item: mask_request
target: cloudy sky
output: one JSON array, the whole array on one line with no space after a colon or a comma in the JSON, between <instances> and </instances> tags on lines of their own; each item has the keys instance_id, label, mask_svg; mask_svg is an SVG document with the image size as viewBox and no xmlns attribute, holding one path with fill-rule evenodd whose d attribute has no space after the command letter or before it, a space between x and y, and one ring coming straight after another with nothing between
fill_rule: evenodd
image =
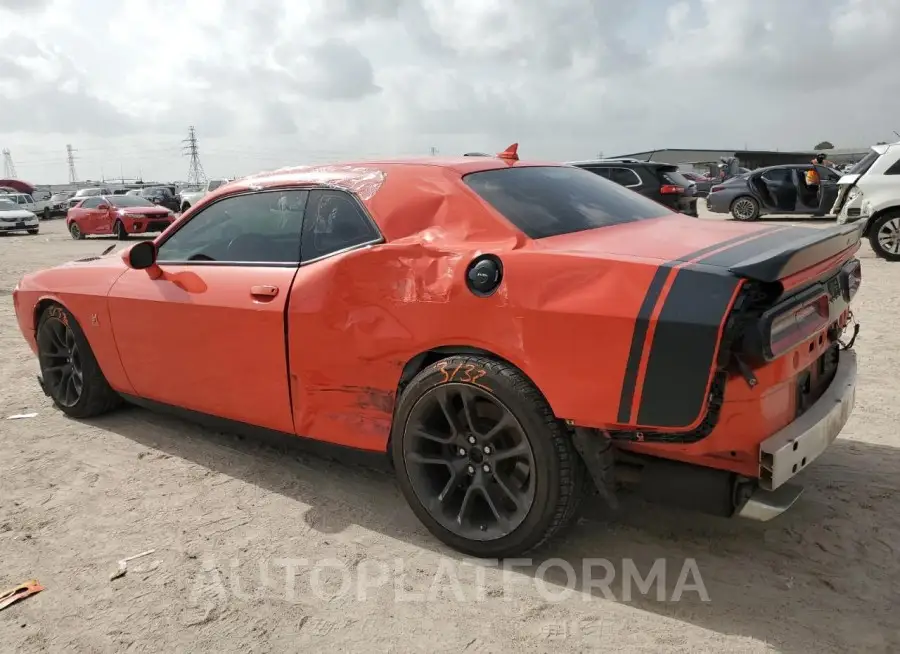
<instances>
[{"instance_id":1,"label":"cloudy sky","mask_svg":"<svg viewBox=\"0 0 900 654\"><path fill-rule=\"evenodd\" d=\"M232 176L283 165L364 157L499 150L518 140L522 157L577 159L666 147L806 149L825 139L842 148L895 139L892 130L900 130L900 76L897 71L900 0L189 0L0 0L0 147L10 149L20 177L36 183L67 182L65 144L77 149L77 172L81 179L118 176L182 180L189 164L180 151L189 125L195 124L206 174Z\"/></svg>"}]
</instances>

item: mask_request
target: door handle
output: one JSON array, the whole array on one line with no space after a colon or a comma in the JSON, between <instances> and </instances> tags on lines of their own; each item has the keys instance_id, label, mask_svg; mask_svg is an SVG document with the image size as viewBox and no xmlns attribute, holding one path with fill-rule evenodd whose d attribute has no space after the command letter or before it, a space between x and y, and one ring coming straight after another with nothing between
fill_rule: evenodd
<instances>
[{"instance_id":1,"label":"door handle","mask_svg":"<svg viewBox=\"0 0 900 654\"><path fill-rule=\"evenodd\" d=\"M256 297L273 298L278 295L278 287L270 285L256 285L251 287L250 292L251 295Z\"/></svg>"}]
</instances>

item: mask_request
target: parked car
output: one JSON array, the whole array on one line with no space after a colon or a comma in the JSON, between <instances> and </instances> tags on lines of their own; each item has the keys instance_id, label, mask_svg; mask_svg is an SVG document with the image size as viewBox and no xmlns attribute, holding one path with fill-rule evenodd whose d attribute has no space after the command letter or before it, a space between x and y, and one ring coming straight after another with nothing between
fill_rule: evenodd
<instances>
[{"instance_id":1,"label":"parked car","mask_svg":"<svg viewBox=\"0 0 900 654\"><path fill-rule=\"evenodd\" d=\"M813 164L794 164L760 168L748 173L743 173L712 186L707 199L707 208L714 213L731 213L735 219L745 221L757 220L761 216L767 214L785 214L823 216L830 210L837 196L837 183L841 175L829 167ZM819 174L820 182L819 188L811 187L806 184L806 171L814 167Z\"/></svg>"},{"instance_id":2,"label":"parked car","mask_svg":"<svg viewBox=\"0 0 900 654\"><path fill-rule=\"evenodd\" d=\"M900 141L892 144L882 144L873 146L867 155L838 180L839 193L830 213L837 214L837 222L841 224L865 220L863 235L867 237L876 255L890 261L900 261Z\"/></svg>"},{"instance_id":3,"label":"parked car","mask_svg":"<svg viewBox=\"0 0 900 654\"><path fill-rule=\"evenodd\" d=\"M46 219L50 217L51 211L49 205L49 201L36 201L31 194L19 193L6 193L0 195L0 197L14 204L20 209L24 210L43 217Z\"/></svg>"},{"instance_id":4,"label":"parked car","mask_svg":"<svg viewBox=\"0 0 900 654\"><path fill-rule=\"evenodd\" d=\"M713 181L708 177L691 171L680 171L683 176L688 180L694 183L697 197L703 198L707 197Z\"/></svg>"},{"instance_id":5,"label":"parked car","mask_svg":"<svg viewBox=\"0 0 900 654\"><path fill-rule=\"evenodd\" d=\"M675 165L648 161L640 161L632 159L621 159L617 160L601 160L570 162L569 164L592 172L653 200L677 212L697 217L697 200L696 189L692 182L684 177Z\"/></svg>"},{"instance_id":6,"label":"parked car","mask_svg":"<svg viewBox=\"0 0 900 654\"><path fill-rule=\"evenodd\" d=\"M722 515L767 519L788 508L800 491L791 481L836 439L853 407L857 363L852 349L839 344L859 282L859 229L851 224L824 229L715 221L698 221L577 167L520 162L512 147L495 158L467 157L424 163L420 160L285 169L236 180L204 198L163 234L118 252L27 274L12 292L19 328L40 362L42 387L61 411L80 420L111 411L124 399L250 433L300 437L389 458L412 510L438 539L467 554L495 559L516 556L544 543L575 516L589 477L604 498L613 497L612 468L617 461L648 481L649 496Z\"/></svg>"},{"instance_id":7,"label":"parked car","mask_svg":"<svg viewBox=\"0 0 900 654\"><path fill-rule=\"evenodd\" d=\"M130 235L162 232L176 219L172 211L156 205L142 197L123 195L116 196L96 196L85 198L70 209L67 215L66 224L73 239L83 239L89 235L109 235L114 234L121 240L127 239Z\"/></svg>"},{"instance_id":8,"label":"parked car","mask_svg":"<svg viewBox=\"0 0 900 654\"><path fill-rule=\"evenodd\" d=\"M48 208L49 210L44 218L51 218L55 216L65 216L69 206L68 200L74 196L74 191L61 191L52 195L48 202Z\"/></svg>"},{"instance_id":9,"label":"parked car","mask_svg":"<svg viewBox=\"0 0 900 654\"><path fill-rule=\"evenodd\" d=\"M193 190L185 189L178 193L179 208L181 212L187 211L204 197L230 181L225 178L215 178L209 180L202 186L198 189Z\"/></svg>"},{"instance_id":10,"label":"parked car","mask_svg":"<svg viewBox=\"0 0 900 654\"><path fill-rule=\"evenodd\" d=\"M28 210L23 208L18 204L1 195L0 197L0 233L6 233L18 231L25 231L29 234L39 234L39 220L36 214Z\"/></svg>"},{"instance_id":11,"label":"parked car","mask_svg":"<svg viewBox=\"0 0 900 654\"><path fill-rule=\"evenodd\" d=\"M171 187L163 186L141 188L138 194L155 204L163 207L178 213L181 209L179 201Z\"/></svg>"},{"instance_id":12,"label":"parked car","mask_svg":"<svg viewBox=\"0 0 900 654\"><path fill-rule=\"evenodd\" d=\"M85 199L89 197L106 196L113 196L111 189L103 187L93 187L91 188L85 188L77 190L73 196L68 201L68 210Z\"/></svg>"}]
</instances>

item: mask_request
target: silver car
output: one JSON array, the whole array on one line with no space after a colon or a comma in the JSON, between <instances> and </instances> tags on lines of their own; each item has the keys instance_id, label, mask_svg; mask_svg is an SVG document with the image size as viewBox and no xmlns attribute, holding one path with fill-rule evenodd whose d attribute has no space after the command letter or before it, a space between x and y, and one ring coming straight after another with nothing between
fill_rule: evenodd
<instances>
[{"instance_id":1,"label":"silver car","mask_svg":"<svg viewBox=\"0 0 900 654\"><path fill-rule=\"evenodd\" d=\"M0 197L0 233L5 233L17 231L25 231L29 234L39 234L39 220L36 214L30 211L21 208L15 203Z\"/></svg>"}]
</instances>

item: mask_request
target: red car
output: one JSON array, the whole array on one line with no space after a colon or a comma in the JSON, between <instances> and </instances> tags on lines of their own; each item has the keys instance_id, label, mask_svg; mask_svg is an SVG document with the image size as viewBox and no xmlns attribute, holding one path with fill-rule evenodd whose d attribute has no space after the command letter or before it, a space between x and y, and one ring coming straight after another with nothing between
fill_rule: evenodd
<instances>
[{"instance_id":1,"label":"red car","mask_svg":"<svg viewBox=\"0 0 900 654\"><path fill-rule=\"evenodd\" d=\"M800 493L789 481L826 449L842 429L854 404L857 359L843 335L850 322L850 304L860 284L859 226L812 228L702 220L678 214L609 180L573 166L519 162L513 148L496 157L435 158L286 169L233 181L205 197L164 234L116 253L25 275L12 293L19 327L40 362L42 387L63 412L79 419L113 410L122 400L245 432L288 435L387 456L414 512L437 537L461 551L483 557L516 556L546 541L572 518L589 484L614 504L614 471L653 498L722 515L767 519L788 507Z\"/></svg>"},{"instance_id":2,"label":"red car","mask_svg":"<svg viewBox=\"0 0 900 654\"><path fill-rule=\"evenodd\" d=\"M73 239L83 239L89 235L114 235L123 240L134 234L158 233L164 231L175 219L175 214L166 208L158 206L148 199L139 196L117 195L87 197L69 209L66 215L66 224Z\"/></svg>"}]
</instances>

